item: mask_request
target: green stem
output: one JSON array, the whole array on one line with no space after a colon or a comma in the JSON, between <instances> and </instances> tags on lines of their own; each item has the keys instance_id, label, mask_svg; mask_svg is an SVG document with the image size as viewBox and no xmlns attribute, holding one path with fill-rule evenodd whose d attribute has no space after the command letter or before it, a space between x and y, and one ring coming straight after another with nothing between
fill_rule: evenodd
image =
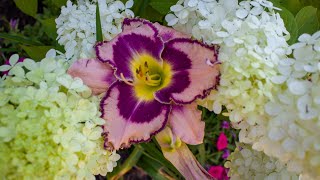
<instances>
[{"instance_id":1,"label":"green stem","mask_svg":"<svg viewBox=\"0 0 320 180\"><path fill-rule=\"evenodd\" d=\"M116 167L112 173L108 174L108 179L112 180L116 180L120 178L124 175L130 170L131 170L133 166L135 166L137 162L138 162L140 158L143 153L142 148L137 146L135 146L135 147L131 154L130 155L121 166Z\"/></svg>"},{"instance_id":2,"label":"green stem","mask_svg":"<svg viewBox=\"0 0 320 180\"><path fill-rule=\"evenodd\" d=\"M199 163L202 165L206 164L205 163L206 158L205 145L203 142L202 145L201 143L198 147L199 155Z\"/></svg>"}]
</instances>

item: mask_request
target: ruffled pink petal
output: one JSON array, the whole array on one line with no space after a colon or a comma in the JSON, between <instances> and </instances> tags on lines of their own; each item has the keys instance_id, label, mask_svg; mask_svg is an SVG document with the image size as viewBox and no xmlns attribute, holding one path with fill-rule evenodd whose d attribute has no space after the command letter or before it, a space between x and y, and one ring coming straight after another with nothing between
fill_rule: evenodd
<instances>
[{"instance_id":1,"label":"ruffled pink petal","mask_svg":"<svg viewBox=\"0 0 320 180\"><path fill-rule=\"evenodd\" d=\"M180 32L176 30L175 29L160 25L159 23L154 23L154 25L157 29L159 31L159 35L162 39L165 42L169 41L173 39L180 38L191 38L191 35L188 35Z\"/></svg>"},{"instance_id":2,"label":"ruffled pink petal","mask_svg":"<svg viewBox=\"0 0 320 180\"><path fill-rule=\"evenodd\" d=\"M157 29L158 33L158 34L164 42L166 42L172 39L179 38L191 38L191 35L188 35L180 32L176 30L175 29L160 25L160 24L156 22L157 23L153 23L153 26ZM144 19L134 18L132 19L126 18L123 23L123 32L130 31L131 31L136 28L141 26L145 23L150 23L150 22Z\"/></svg>"},{"instance_id":3,"label":"ruffled pink petal","mask_svg":"<svg viewBox=\"0 0 320 180\"><path fill-rule=\"evenodd\" d=\"M174 39L166 43L165 44L165 48L162 55L163 60L170 64L173 72L173 76L170 85L166 87L155 93L155 97L161 102L168 103L172 100L179 104L187 104L193 102L197 98L204 98L208 93L212 89L216 87L219 82L220 70L220 63L217 58L218 52L216 46L208 46L197 41L186 39L180 38L182 39Z\"/></svg>"},{"instance_id":4,"label":"ruffled pink petal","mask_svg":"<svg viewBox=\"0 0 320 180\"><path fill-rule=\"evenodd\" d=\"M167 122L170 109L170 105L162 104L155 100L147 101L143 101L136 98L133 87L126 84L122 82L115 82L110 88L101 102L100 106L102 113L102 118L106 120L106 124L104 127L105 141L105 145L108 149L113 150L113 149L117 150L121 148L129 147L133 143L148 141L153 135L162 130Z\"/></svg>"},{"instance_id":5,"label":"ruffled pink petal","mask_svg":"<svg viewBox=\"0 0 320 180\"><path fill-rule=\"evenodd\" d=\"M112 69L108 64L100 62L99 60L95 59L83 59L75 62L74 62L68 70L68 74L69 74L73 77L77 77L81 78L85 85L86 85L92 90L93 94L100 94L106 91L112 83L116 80L113 74L113 70Z\"/></svg>"},{"instance_id":6,"label":"ruffled pink petal","mask_svg":"<svg viewBox=\"0 0 320 180\"><path fill-rule=\"evenodd\" d=\"M203 142L204 134L205 123L201 120L201 111L197 109L197 105L196 103L192 103L192 104L182 106L176 105L173 106L171 113L169 117L169 125L176 136L180 137L181 140L186 143L189 144L195 145L200 144Z\"/></svg>"}]
</instances>

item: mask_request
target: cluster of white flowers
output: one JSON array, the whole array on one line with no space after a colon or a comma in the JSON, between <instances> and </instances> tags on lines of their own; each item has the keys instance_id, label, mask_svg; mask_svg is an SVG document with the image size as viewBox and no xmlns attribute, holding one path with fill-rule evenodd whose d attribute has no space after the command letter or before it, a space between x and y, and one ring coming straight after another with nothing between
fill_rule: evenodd
<instances>
[{"instance_id":1,"label":"cluster of white flowers","mask_svg":"<svg viewBox=\"0 0 320 180\"><path fill-rule=\"evenodd\" d=\"M231 180L297 180L300 178L295 174L287 171L285 165L275 158L272 158L266 155L262 152L257 151L252 149L250 145L239 144L233 153L228 157L228 161L225 163L225 167L229 169L228 175Z\"/></svg>"},{"instance_id":2,"label":"cluster of white flowers","mask_svg":"<svg viewBox=\"0 0 320 180\"><path fill-rule=\"evenodd\" d=\"M133 5L133 0L128 0L125 5L120 1L111 0L77 0L77 4L72 4L71 0L68 0L67 5L62 7L60 16L56 20L57 31L58 37L58 43L64 46L66 52L65 56L69 59L90 58L95 57L95 52L93 47L96 42L96 5L98 1L99 5L99 9L101 22L102 32L104 40L110 40L122 31L122 22L125 17L133 17L134 13L130 9Z\"/></svg>"},{"instance_id":3,"label":"cluster of white flowers","mask_svg":"<svg viewBox=\"0 0 320 180\"><path fill-rule=\"evenodd\" d=\"M110 152L104 149L101 134L103 130L101 126L104 124L104 120L100 118L99 105L99 97L91 97L91 90L83 84L81 79L73 78L66 73L68 65L65 59L56 59L54 50L47 53L47 57L40 62L36 62L30 59L26 59L22 62L17 63L19 56L13 55L9 60L11 65L9 75L4 78L0 79L0 173L0 179L33 179L37 178L44 179L95 179L94 175L100 174L105 175L113 170L120 156L114 152ZM5 71L9 68L5 65L0 67L1 71Z\"/></svg>"},{"instance_id":4,"label":"cluster of white flowers","mask_svg":"<svg viewBox=\"0 0 320 180\"><path fill-rule=\"evenodd\" d=\"M167 14L166 19L174 28L187 33L191 33L195 38L200 39L209 44L220 44L219 60L222 62L220 87L219 85L218 91L213 91L210 96L200 104L220 114L223 104L227 107L231 121L238 122L242 120L245 116L252 125L258 120L257 116L264 115L264 105L272 96L272 91L276 90L271 79L276 73L274 67L278 65L279 60L286 57L288 46L286 40L288 32L286 30L282 19L273 9L272 3L260 0L252 1L243 1L238 5L237 0L222 0L218 2L214 0L210 1L200 0L197 1L191 0L180 1L170 9L175 14Z\"/></svg>"},{"instance_id":5,"label":"cluster of white flowers","mask_svg":"<svg viewBox=\"0 0 320 180\"><path fill-rule=\"evenodd\" d=\"M220 44L220 50L219 59L222 63L220 86L217 91L212 91L211 95L198 103L220 114L223 104L227 109L227 113L235 128L240 129L239 138L241 142L252 144L253 148L279 160L288 166L289 171L315 178L320 177L320 142L319 138L320 126L320 82L319 77L320 63L320 32L310 35L305 34L299 37L299 42L291 46L286 43L290 35L285 28L283 21L273 6L271 2L264 0L251 0L243 1L238 4L237 0L181 0L171 8L172 13L166 16L167 23L176 29L191 34L196 38L202 40L208 44Z\"/></svg>"},{"instance_id":6,"label":"cluster of white flowers","mask_svg":"<svg viewBox=\"0 0 320 180\"><path fill-rule=\"evenodd\" d=\"M265 110L269 117L267 122L262 125L258 124L257 126L264 126L265 130L263 136L255 137L253 144L254 149L262 150L268 155L275 157L288 164L288 170L300 173L305 173L314 178L320 178L320 88L320 31L312 35L304 34L299 37L299 42L291 46L293 50L292 58L288 58L281 61L277 68L278 73L272 80L282 88L273 94L275 98L265 105ZM248 133L243 136L251 136Z\"/></svg>"}]
</instances>

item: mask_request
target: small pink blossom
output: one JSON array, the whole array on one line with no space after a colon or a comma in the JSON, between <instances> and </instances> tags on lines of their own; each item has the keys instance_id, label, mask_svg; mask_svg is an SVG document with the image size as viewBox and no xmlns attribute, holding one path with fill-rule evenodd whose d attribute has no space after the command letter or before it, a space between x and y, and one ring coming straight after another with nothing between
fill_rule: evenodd
<instances>
[{"instance_id":1,"label":"small pink blossom","mask_svg":"<svg viewBox=\"0 0 320 180\"><path fill-rule=\"evenodd\" d=\"M213 177L219 180L228 180L229 178L227 176L227 169L226 169L222 166L211 166L208 171L209 174Z\"/></svg>"},{"instance_id":2,"label":"small pink blossom","mask_svg":"<svg viewBox=\"0 0 320 180\"><path fill-rule=\"evenodd\" d=\"M223 132L221 132L218 138L217 144L215 145L217 145L217 149L220 151L226 148L227 148L228 142L228 140L226 136Z\"/></svg>"}]
</instances>

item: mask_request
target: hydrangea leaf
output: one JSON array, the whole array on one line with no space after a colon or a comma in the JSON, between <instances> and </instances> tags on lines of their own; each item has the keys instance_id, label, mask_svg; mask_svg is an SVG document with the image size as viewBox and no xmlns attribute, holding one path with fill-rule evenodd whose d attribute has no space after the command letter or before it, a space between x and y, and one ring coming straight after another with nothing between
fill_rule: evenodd
<instances>
[{"instance_id":1,"label":"hydrangea leaf","mask_svg":"<svg viewBox=\"0 0 320 180\"><path fill-rule=\"evenodd\" d=\"M307 6L303 8L302 8L297 14L295 18L298 26L298 34L300 35L304 33L312 34L318 30L319 26L319 24L317 14L317 8L315 8L311 6Z\"/></svg>"},{"instance_id":2,"label":"hydrangea leaf","mask_svg":"<svg viewBox=\"0 0 320 180\"><path fill-rule=\"evenodd\" d=\"M40 21L43 27L45 32L50 38L55 40L57 37L57 31L56 27L55 18L48 18Z\"/></svg>"},{"instance_id":3,"label":"hydrangea leaf","mask_svg":"<svg viewBox=\"0 0 320 180\"><path fill-rule=\"evenodd\" d=\"M38 61L42 59L46 55L47 51L53 48L52 46L29 46L21 45L22 48L30 57L31 58L35 60L39 60Z\"/></svg>"},{"instance_id":4,"label":"hydrangea leaf","mask_svg":"<svg viewBox=\"0 0 320 180\"><path fill-rule=\"evenodd\" d=\"M278 7L281 8L281 11L278 11L280 15L284 22L286 29L289 31L290 35L290 39L287 41L290 45L296 42L298 35L298 28L297 23L294 16L289 10L277 3L273 3Z\"/></svg>"},{"instance_id":5,"label":"hydrangea leaf","mask_svg":"<svg viewBox=\"0 0 320 180\"><path fill-rule=\"evenodd\" d=\"M61 8L61 6L65 5L67 2L67 0L55 0L51 2L56 6L56 7Z\"/></svg>"},{"instance_id":6,"label":"hydrangea leaf","mask_svg":"<svg viewBox=\"0 0 320 180\"><path fill-rule=\"evenodd\" d=\"M176 0L169 0L165 1L161 0L151 0L149 4L151 4L149 5L160 13L164 15L165 15L170 11L170 7L176 3L178 1Z\"/></svg>"},{"instance_id":7,"label":"hydrangea leaf","mask_svg":"<svg viewBox=\"0 0 320 180\"><path fill-rule=\"evenodd\" d=\"M37 12L38 4L38 0L14 0L15 3L18 8L23 12L28 15L31 15L29 16L35 17L35 16Z\"/></svg>"},{"instance_id":8,"label":"hydrangea leaf","mask_svg":"<svg viewBox=\"0 0 320 180\"><path fill-rule=\"evenodd\" d=\"M163 15L153 8L150 4L150 0L146 0L142 1L135 1L135 2L132 9L134 13L137 17L139 17L150 20L150 21L154 21L161 22L163 21Z\"/></svg>"},{"instance_id":9,"label":"hydrangea leaf","mask_svg":"<svg viewBox=\"0 0 320 180\"><path fill-rule=\"evenodd\" d=\"M281 5L282 6L289 10L290 11L294 14L297 14L299 11L303 6L301 2L299 1L301 0L278 0Z\"/></svg>"}]
</instances>

